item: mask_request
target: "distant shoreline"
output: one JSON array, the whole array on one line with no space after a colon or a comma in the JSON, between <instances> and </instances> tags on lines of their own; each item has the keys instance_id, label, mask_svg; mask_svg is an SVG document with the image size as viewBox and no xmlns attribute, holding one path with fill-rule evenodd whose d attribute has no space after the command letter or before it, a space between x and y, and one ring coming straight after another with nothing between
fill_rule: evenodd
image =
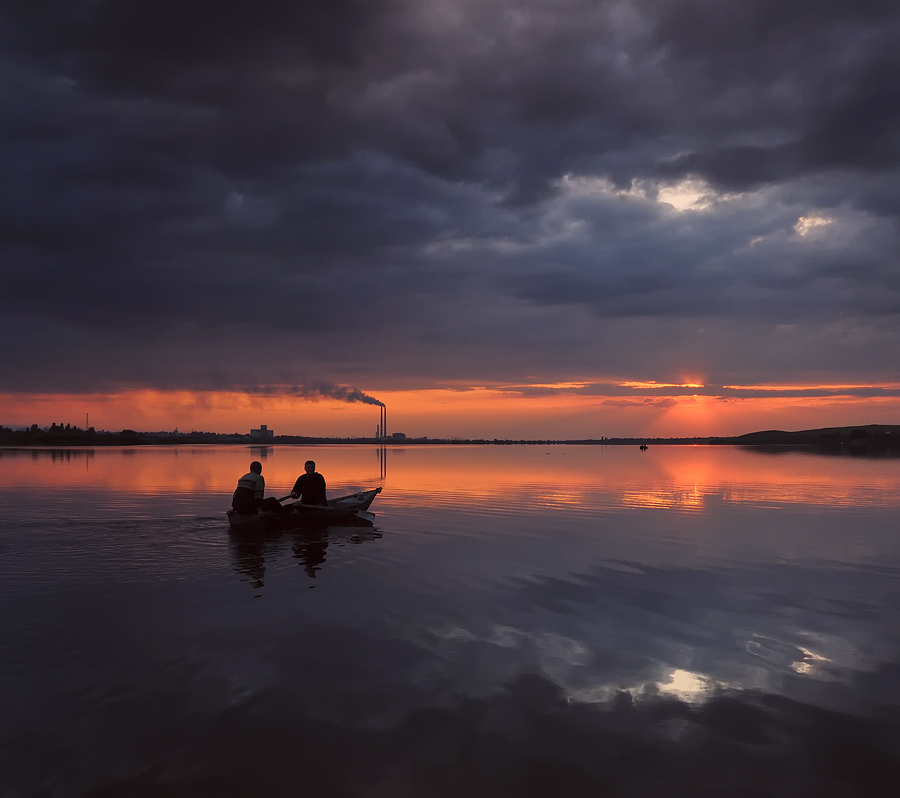
<instances>
[{"instance_id":1,"label":"distant shoreline","mask_svg":"<svg viewBox=\"0 0 900 798\"><path fill-rule=\"evenodd\" d=\"M580 445L585 446L730 445L769 449L810 449L830 451L845 451L887 452L900 451L900 425L863 425L805 430L792 432L773 430L748 433L740 436L661 437L615 437L596 439L505 439L387 438L345 438L310 436L276 436L269 440L262 441L245 434L227 434L193 431L189 433L121 431L111 432L61 427L39 428L35 425L28 429L18 430L0 426L0 446L55 447L93 447L116 446L221 444L261 446L282 445L366 445L370 446L473 445L530 446Z\"/></svg>"}]
</instances>

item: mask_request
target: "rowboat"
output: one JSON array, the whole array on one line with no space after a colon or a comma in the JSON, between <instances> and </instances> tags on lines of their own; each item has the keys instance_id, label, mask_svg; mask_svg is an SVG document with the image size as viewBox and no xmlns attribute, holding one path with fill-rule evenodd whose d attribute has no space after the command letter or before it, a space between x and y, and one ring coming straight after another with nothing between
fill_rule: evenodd
<instances>
[{"instance_id":1,"label":"rowboat","mask_svg":"<svg viewBox=\"0 0 900 798\"><path fill-rule=\"evenodd\" d=\"M284 505L281 513L240 514L229 508L226 512L231 530L279 530L307 526L371 526L376 516L367 510L383 488L378 487L373 489L329 500L327 506L309 505L297 502Z\"/></svg>"}]
</instances>

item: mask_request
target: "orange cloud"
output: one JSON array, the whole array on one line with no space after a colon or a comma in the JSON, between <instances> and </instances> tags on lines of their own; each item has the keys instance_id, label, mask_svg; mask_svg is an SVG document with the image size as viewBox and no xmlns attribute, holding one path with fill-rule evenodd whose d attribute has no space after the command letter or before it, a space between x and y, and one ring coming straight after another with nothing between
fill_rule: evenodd
<instances>
[{"instance_id":1,"label":"orange cloud","mask_svg":"<svg viewBox=\"0 0 900 798\"><path fill-rule=\"evenodd\" d=\"M900 417L900 396L777 396L723 397L715 395L660 396L635 393L628 396L573 393L522 395L499 389L481 386L462 390L455 388L377 392L387 406L389 431L401 431L412 437L451 438L575 439L626 436L674 437L740 434L761 429L798 429L866 423L896 423ZM280 393L257 394L228 391L178 391L134 390L111 394L9 394L0 396L0 424L16 427L60 423L84 426L86 414L90 413L90 424L98 429L189 430L244 433L265 423L278 434L344 437L367 437L375 434L379 409L370 405L323 399L316 401Z\"/></svg>"}]
</instances>

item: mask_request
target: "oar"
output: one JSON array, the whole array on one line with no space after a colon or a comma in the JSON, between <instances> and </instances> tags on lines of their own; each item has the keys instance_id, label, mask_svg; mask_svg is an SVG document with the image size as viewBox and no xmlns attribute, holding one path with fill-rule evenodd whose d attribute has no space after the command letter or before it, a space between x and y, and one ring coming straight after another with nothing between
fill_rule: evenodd
<instances>
[{"instance_id":1,"label":"oar","mask_svg":"<svg viewBox=\"0 0 900 798\"><path fill-rule=\"evenodd\" d=\"M348 499L352 499L356 498L361 494L367 493L370 491L359 491L352 494L327 500L328 502L328 506L332 506L338 502ZM317 508L322 509L322 505L295 504L294 507ZM287 496L277 499L277 501L282 502L293 497L293 494L288 494ZM380 486L375 489L376 494L381 492L381 488Z\"/></svg>"},{"instance_id":2,"label":"oar","mask_svg":"<svg viewBox=\"0 0 900 798\"><path fill-rule=\"evenodd\" d=\"M339 498L329 499L329 503L334 502L341 501L345 499L356 498L359 494L359 492L347 495ZM277 501L281 502L291 498L293 498L293 494L288 494L287 496L277 499Z\"/></svg>"},{"instance_id":3,"label":"oar","mask_svg":"<svg viewBox=\"0 0 900 798\"><path fill-rule=\"evenodd\" d=\"M345 496L329 499L328 500L329 504L345 500L346 499L356 498L359 494L359 492Z\"/></svg>"},{"instance_id":4,"label":"oar","mask_svg":"<svg viewBox=\"0 0 900 798\"><path fill-rule=\"evenodd\" d=\"M362 494L365 494L369 492L369 490L364 490L362 491L358 491L352 494L345 496L329 499L328 498L329 504L341 501L348 499L356 498ZM380 492L381 488L380 487L376 489L376 493Z\"/></svg>"},{"instance_id":5,"label":"oar","mask_svg":"<svg viewBox=\"0 0 900 798\"><path fill-rule=\"evenodd\" d=\"M344 496L331 499L328 500L330 504L335 502L342 501L346 499L356 498L361 493L366 493L369 491L360 491ZM293 497L293 494L289 494L283 497L275 499L279 502L282 502ZM380 486L375 489L376 494L381 492L381 488Z\"/></svg>"}]
</instances>

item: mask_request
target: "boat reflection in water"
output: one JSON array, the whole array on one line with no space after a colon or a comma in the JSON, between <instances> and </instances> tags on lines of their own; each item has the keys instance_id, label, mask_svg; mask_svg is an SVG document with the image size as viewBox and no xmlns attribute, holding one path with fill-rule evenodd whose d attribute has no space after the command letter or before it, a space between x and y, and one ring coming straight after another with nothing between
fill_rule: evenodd
<instances>
[{"instance_id":1,"label":"boat reflection in water","mask_svg":"<svg viewBox=\"0 0 900 798\"><path fill-rule=\"evenodd\" d=\"M366 530L356 527L312 527L261 533L233 528L229 533L229 546L234 565L234 571L246 579L254 590L261 590L265 585L266 564L284 557L289 548L292 557L298 560L308 577L315 579L326 559L326 552L329 545L341 545L356 544L381 539L382 533L369 526Z\"/></svg>"}]
</instances>

